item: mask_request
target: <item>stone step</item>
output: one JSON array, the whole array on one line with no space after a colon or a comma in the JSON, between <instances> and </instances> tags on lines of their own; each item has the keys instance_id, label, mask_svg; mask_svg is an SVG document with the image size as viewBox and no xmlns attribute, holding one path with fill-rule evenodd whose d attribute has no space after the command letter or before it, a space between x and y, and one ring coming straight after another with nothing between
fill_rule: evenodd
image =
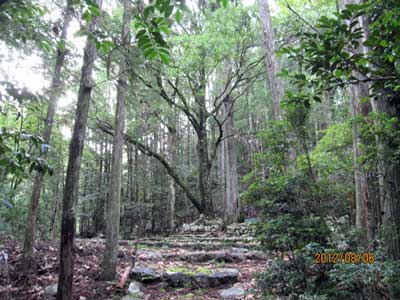
<instances>
[{"instance_id":1,"label":"stone step","mask_svg":"<svg viewBox=\"0 0 400 300\"><path fill-rule=\"evenodd\" d=\"M176 248L198 250L219 250L228 248L232 247L239 248L251 248L253 249L258 247L260 243L254 242L249 242L245 243L241 242L229 242L225 243L217 242L209 242L187 241L182 242L170 241L147 241L139 241L139 245L152 247L167 248Z\"/></svg>"},{"instance_id":2,"label":"stone step","mask_svg":"<svg viewBox=\"0 0 400 300\"><path fill-rule=\"evenodd\" d=\"M193 252L173 253L166 253L161 256L165 259L179 261L185 261L193 263L200 263L213 261L220 262L232 263L239 262L246 260L267 260L267 255L260 251L237 251L234 249L226 251L197 251Z\"/></svg>"},{"instance_id":3,"label":"stone step","mask_svg":"<svg viewBox=\"0 0 400 300\"><path fill-rule=\"evenodd\" d=\"M229 237L225 236L215 237L202 236L190 235L178 235L180 236L175 236L164 238L166 237L157 237L141 238L140 241L157 241L180 242L227 242L225 243L234 242L240 242L244 243L249 242L255 242L256 240L257 239L251 236L237 237Z\"/></svg>"},{"instance_id":4,"label":"stone step","mask_svg":"<svg viewBox=\"0 0 400 300\"><path fill-rule=\"evenodd\" d=\"M143 266L137 266L131 270L130 277L132 279L140 282L144 284L149 284L161 282L166 282L170 287L179 288L183 287L202 288L207 288L236 283L238 278L239 272L237 269L229 268L220 268L209 270L205 270L177 269L166 270L162 272L157 272L155 269Z\"/></svg>"},{"instance_id":5,"label":"stone step","mask_svg":"<svg viewBox=\"0 0 400 300\"><path fill-rule=\"evenodd\" d=\"M212 262L210 261L219 262L225 262L229 263L240 262L246 260L267 260L268 256L264 252L260 251L249 250L245 248L231 248L226 250L204 251L186 251L182 250L176 251L164 251L166 250L159 251L155 251L140 249L138 252L138 261L148 261L157 262L165 260L176 261L185 261L195 263Z\"/></svg>"}]
</instances>

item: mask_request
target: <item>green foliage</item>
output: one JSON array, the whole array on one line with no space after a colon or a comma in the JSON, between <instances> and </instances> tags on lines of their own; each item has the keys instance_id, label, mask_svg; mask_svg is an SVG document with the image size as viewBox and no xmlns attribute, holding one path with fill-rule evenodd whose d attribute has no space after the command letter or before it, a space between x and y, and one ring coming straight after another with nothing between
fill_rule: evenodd
<instances>
[{"instance_id":1,"label":"green foliage","mask_svg":"<svg viewBox=\"0 0 400 300\"><path fill-rule=\"evenodd\" d=\"M43 154L48 151L49 147L40 136L19 132L8 131L3 129L0 133L0 167L3 171L5 176L10 175L14 176L16 180L15 182L15 186L19 184L23 179L29 177L26 171L29 167L29 173L35 170L46 175L47 172L52 175L52 168L47 165L46 161L39 156L33 155L38 151Z\"/></svg>"},{"instance_id":2,"label":"green foliage","mask_svg":"<svg viewBox=\"0 0 400 300\"><path fill-rule=\"evenodd\" d=\"M8 1L1 6L0 13L0 39L13 46L17 47L25 44L29 42L33 42L42 50L46 52L50 51L52 47L52 43L51 38L48 33L51 32L49 24L45 22L43 17L47 10L37 1L31 1L20 0L16 1Z\"/></svg>"},{"instance_id":3,"label":"green foliage","mask_svg":"<svg viewBox=\"0 0 400 300\"><path fill-rule=\"evenodd\" d=\"M327 177L331 175L339 176L345 176L351 172L353 167L352 152L352 141L351 122L346 122L344 123L340 123L334 124L327 128L318 143L313 150L311 155L311 159L313 167L318 173L321 176Z\"/></svg>"},{"instance_id":4,"label":"green foliage","mask_svg":"<svg viewBox=\"0 0 400 300\"><path fill-rule=\"evenodd\" d=\"M182 14L180 10L176 9L173 3L169 0L158 0L153 4L147 5L141 14L135 17L134 28L137 30L136 37L138 43L138 47L142 50L146 58L151 59L159 58L163 63L168 64L170 61L170 54L169 47L164 36L170 33L170 23L169 19L172 15L173 11L175 10L174 20L178 23L180 23L182 19Z\"/></svg>"},{"instance_id":5,"label":"green foliage","mask_svg":"<svg viewBox=\"0 0 400 300\"><path fill-rule=\"evenodd\" d=\"M337 246L330 245L324 247L316 243L311 243L295 252L293 259L276 258L272 263L268 270L259 277L262 289L266 295L290 295L290 299L328 299L332 300L353 299L357 300L368 299L380 300L381 299L397 299L400 291L399 286L399 277L400 265L398 261L386 260L380 255L380 251L375 251L373 255L376 258L374 263L362 263L358 264L340 263L336 263L316 264L314 259L316 253L332 253L339 252ZM337 231L340 231L342 227L336 223L334 226ZM347 248L347 251L357 251L356 248ZM359 252L367 250L358 249Z\"/></svg>"},{"instance_id":6,"label":"green foliage","mask_svg":"<svg viewBox=\"0 0 400 300\"><path fill-rule=\"evenodd\" d=\"M368 167L373 166L378 159L383 159L386 161L400 162L400 133L397 127L398 121L397 117L389 117L385 114L371 113L366 117L359 117L354 120L359 124L360 129L360 133L364 141L363 146L363 156L359 159ZM377 147L376 138L384 145L389 145L385 147Z\"/></svg>"},{"instance_id":7,"label":"green foliage","mask_svg":"<svg viewBox=\"0 0 400 300\"><path fill-rule=\"evenodd\" d=\"M277 251L293 251L301 248L311 242L317 242L323 245L327 243L330 231L324 219L319 214L321 210L321 196L318 192L320 188L317 184L310 182L309 178L300 175L293 177L284 176L276 178L270 178L265 184L265 193L258 203L262 208L264 218L263 222L259 224L258 229L259 237L266 249Z\"/></svg>"},{"instance_id":8,"label":"green foliage","mask_svg":"<svg viewBox=\"0 0 400 300\"><path fill-rule=\"evenodd\" d=\"M400 27L398 20L400 15L400 10L395 1L371 1L361 5L348 5L345 9L331 17L324 16L319 19L313 31L297 33L302 42L297 47L284 47L280 50L280 54L285 54L302 66L302 70L291 74L287 73L292 83L300 87L307 85L315 87L315 95L321 95L324 90L333 88L338 86L343 87L361 82L371 82L375 96L383 96L390 99L395 99L399 98L400 80L400 74L398 64L394 58L398 57L400 48L398 36ZM363 27L360 23L360 17L375 16L369 24L369 33L367 37L363 35ZM361 45L367 46L369 50L365 53L360 50ZM304 71L314 77L307 81ZM357 77L355 72L359 72Z\"/></svg>"}]
</instances>

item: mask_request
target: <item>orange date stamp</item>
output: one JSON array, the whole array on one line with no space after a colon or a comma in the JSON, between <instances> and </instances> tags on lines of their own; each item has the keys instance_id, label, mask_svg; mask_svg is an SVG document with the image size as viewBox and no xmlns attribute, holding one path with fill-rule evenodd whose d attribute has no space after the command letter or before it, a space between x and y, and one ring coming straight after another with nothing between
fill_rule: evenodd
<instances>
[{"instance_id":1,"label":"orange date stamp","mask_svg":"<svg viewBox=\"0 0 400 300\"><path fill-rule=\"evenodd\" d=\"M372 264L375 262L375 258L374 254L367 252L360 253L356 252L333 253L326 253L323 252L319 253L314 253L314 263L319 264L335 264L339 263L350 264Z\"/></svg>"}]
</instances>

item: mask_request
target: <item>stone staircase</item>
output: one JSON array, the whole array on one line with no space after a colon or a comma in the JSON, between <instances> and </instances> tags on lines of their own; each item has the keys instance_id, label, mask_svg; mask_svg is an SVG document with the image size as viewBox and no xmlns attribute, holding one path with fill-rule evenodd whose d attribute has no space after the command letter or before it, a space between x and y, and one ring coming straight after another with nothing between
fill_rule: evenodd
<instances>
[{"instance_id":1,"label":"stone staircase","mask_svg":"<svg viewBox=\"0 0 400 300\"><path fill-rule=\"evenodd\" d=\"M191 293L181 298L168 298L167 293L163 299L204 299L191 296L195 291L200 290L215 295L209 299L243 299L249 293L247 285L253 271L262 270L265 266L268 258L266 254L258 249L259 244L246 224L235 225L225 231L215 231L218 224L206 224L188 224L183 226L180 232L175 235L167 237L154 236L156 237L139 238L138 243L139 247L136 266L131 270L130 277L135 282L144 285L145 295L150 294L150 298L155 297L160 287L168 293L180 289ZM123 300L141 299L131 297ZM133 246L134 241L128 241L129 245ZM251 287L253 291L257 287Z\"/></svg>"}]
</instances>

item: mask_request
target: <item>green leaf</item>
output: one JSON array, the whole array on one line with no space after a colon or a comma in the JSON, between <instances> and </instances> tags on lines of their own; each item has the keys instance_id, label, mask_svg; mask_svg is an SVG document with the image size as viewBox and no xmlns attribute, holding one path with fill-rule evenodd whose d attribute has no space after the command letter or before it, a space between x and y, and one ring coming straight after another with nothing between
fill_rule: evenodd
<instances>
[{"instance_id":1,"label":"green leaf","mask_svg":"<svg viewBox=\"0 0 400 300\"><path fill-rule=\"evenodd\" d=\"M148 19L149 15L153 13L154 11L154 6L149 6L145 8L143 14L145 19Z\"/></svg>"},{"instance_id":2,"label":"green leaf","mask_svg":"<svg viewBox=\"0 0 400 300\"><path fill-rule=\"evenodd\" d=\"M182 19L182 12L181 14L180 10L177 10L175 14L175 21L178 23L180 23Z\"/></svg>"},{"instance_id":3,"label":"green leaf","mask_svg":"<svg viewBox=\"0 0 400 300\"><path fill-rule=\"evenodd\" d=\"M88 8L92 15L99 16L100 16L101 13L99 8L95 5L91 5L93 6L89 6Z\"/></svg>"},{"instance_id":4,"label":"green leaf","mask_svg":"<svg viewBox=\"0 0 400 300\"><path fill-rule=\"evenodd\" d=\"M171 5L167 7L164 11L164 15L167 19L172 14L174 7L175 6Z\"/></svg>"},{"instance_id":5,"label":"green leaf","mask_svg":"<svg viewBox=\"0 0 400 300\"><path fill-rule=\"evenodd\" d=\"M89 12L89 11L86 10L83 14L82 17L88 24L91 20L92 18L92 16Z\"/></svg>"},{"instance_id":6,"label":"green leaf","mask_svg":"<svg viewBox=\"0 0 400 300\"><path fill-rule=\"evenodd\" d=\"M384 47L384 48L388 46L388 42L385 40L381 40L379 43L380 46Z\"/></svg>"},{"instance_id":7,"label":"green leaf","mask_svg":"<svg viewBox=\"0 0 400 300\"><path fill-rule=\"evenodd\" d=\"M342 75L342 71L338 69L336 70L335 71L335 76L337 77L341 77Z\"/></svg>"},{"instance_id":8,"label":"green leaf","mask_svg":"<svg viewBox=\"0 0 400 300\"><path fill-rule=\"evenodd\" d=\"M169 56L168 57L165 53L161 53L160 51L159 56L163 63L168 64L169 64L170 61Z\"/></svg>"}]
</instances>

